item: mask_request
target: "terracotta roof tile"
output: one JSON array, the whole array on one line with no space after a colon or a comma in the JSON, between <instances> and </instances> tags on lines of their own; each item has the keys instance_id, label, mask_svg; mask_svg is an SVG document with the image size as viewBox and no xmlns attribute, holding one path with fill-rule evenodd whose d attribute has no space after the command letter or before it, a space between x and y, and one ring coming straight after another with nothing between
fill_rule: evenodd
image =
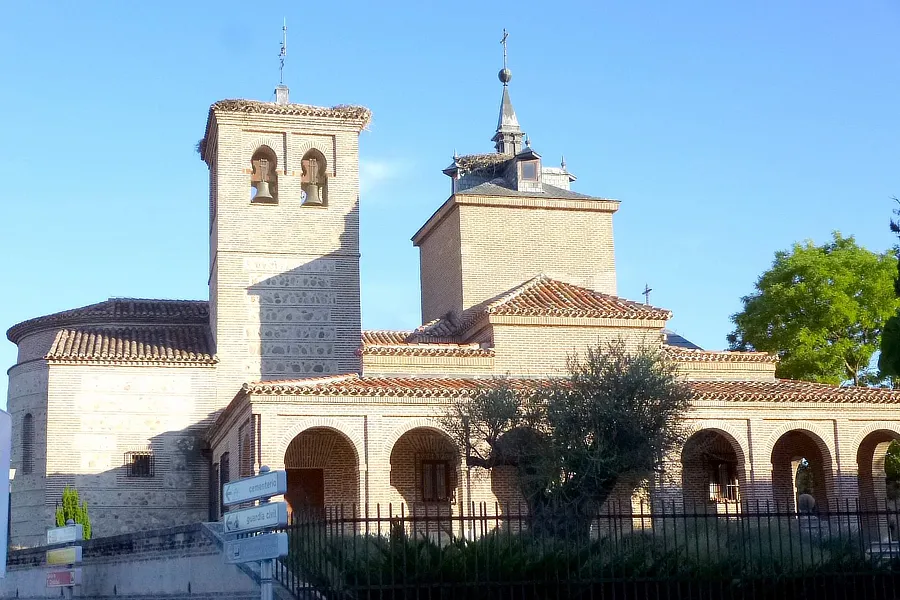
<instances>
[{"instance_id":1,"label":"terracotta roof tile","mask_svg":"<svg viewBox=\"0 0 900 600\"><path fill-rule=\"evenodd\" d=\"M282 395L325 396L412 397L423 398L468 396L483 387L496 384L501 380L490 378L363 377L353 374L344 376L299 380L270 381L245 384L243 390L247 393ZM900 403L900 391L880 389L841 387L789 380L763 381L697 381L688 383L695 395L695 400L783 402L868 403L889 404ZM539 379L510 379L505 382L522 389L534 388L543 382Z\"/></svg>"},{"instance_id":2,"label":"terracotta roof tile","mask_svg":"<svg viewBox=\"0 0 900 600\"><path fill-rule=\"evenodd\" d=\"M178 326L150 325L133 327L89 327L67 328L59 331L50 350L45 357L49 361L80 362L135 362L213 364L217 361L214 357L206 326Z\"/></svg>"},{"instance_id":3,"label":"terracotta roof tile","mask_svg":"<svg viewBox=\"0 0 900 600\"><path fill-rule=\"evenodd\" d=\"M400 397L454 397L473 393L485 386L491 385L499 381L493 378L393 377L361 377L355 374L342 376L299 380L267 381L245 384L242 389L247 393L280 395L329 396L377 396ZM538 380L508 380L513 386L527 387L537 385Z\"/></svg>"},{"instance_id":4,"label":"terracotta roof tile","mask_svg":"<svg viewBox=\"0 0 900 600\"><path fill-rule=\"evenodd\" d=\"M701 400L808 402L848 403L900 403L900 392L887 389L858 387L841 387L824 384L791 380L775 380L773 381L698 381L689 383L696 395L694 399Z\"/></svg>"},{"instance_id":5,"label":"terracotta roof tile","mask_svg":"<svg viewBox=\"0 0 900 600\"><path fill-rule=\"evenodd\" d=\"M414 332L398 331L362 331L362 354L367 355L396 356L445 356L468 357L489 357L494 355L493 350L483 348L476 344L437 343L430 341L417 334L418 330Z\"/></svg>"},{"instance_id":6,"label":"terracotta roof tile","mask_svg":"<svg viewBox=\"0 0 900 600\"><path fill-rule=\"evenodd\" d=\"M371 345L387 345L406 344L412 333L411 331L372 330L362 330L362 343L364 346Z\"/></svg>"},{"instance_id":7,"label":"terracotta roof tile","mask_svg":"<svg viewBox=\"0 0 900 600\"><path fill-rule=\"evenodd\" d=\"M204 301L119 298L112 298L106 301L82 307L31 319L15 325L8 330L6 337L15 344L26 334L48 328L81 325L123 325L152 324L177 325L209 325L208 302Z\"/></svg>"},{"instance_id":8,"label":"terracotta roof tile","mask_svg":"<svg viewBox=\"0 0 900 600\"><path fill-rule=\"evenodd\" d=\"M577 317L632 319L667 320L672 316L670 311L617 297L552 279L544 275L539 275L487 305L484 312L495 315L536 316Z\"/></svg>"},{"instance_id":9,"label":"terracotta roof tile","mask_svg":"<svg viewBox=\"0 0 900 600\"><path fill-rule=\"evenodd\" d=\"M683 362L714 362L767 363L777 363L778 359L777 355L761 352L712 351L671 346L664 346L663 350L666 356L672 360Z\"/></svg>"},{"instance_id":10,"label":"terracotta roof tile","mask_svg":"<svg viewBox=\"0 0 900 600\"><path fill-rule=\"evenodd\" d=\"M301 104L277 104L273 102L266 102L242 99L226 99L215 102L209 109L212 111L254 113L261 114L295 115L333 118L362 121L365 125L371 117L371 112L368 108L360 106L341 105L333 107L323 107Z\"/></svg>"}]
</instances>

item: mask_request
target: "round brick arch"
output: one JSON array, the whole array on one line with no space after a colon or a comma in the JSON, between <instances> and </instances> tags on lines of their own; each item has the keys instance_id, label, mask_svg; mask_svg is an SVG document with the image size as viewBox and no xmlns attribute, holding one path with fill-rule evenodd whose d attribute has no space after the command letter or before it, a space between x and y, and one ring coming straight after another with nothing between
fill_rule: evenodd
<instances>
[{"instance_id":1,"label":"round brick arch","mask_svg":"<svg viewBox=\"0 0 900 600\"><path fill-rule=\"evenodd\" d=\"M412 430L422 428L431 430L446 436L456 447L456 444L449 432L442 428L437 420L429 418L421 417L420 418L404 419L402 423L396 427L385 437L381 447L381 451L380 456L389 458L392 452L394 446L402 436Z\"/></svg>"},{"instance_id":2,"label":"round brick arch","mask_svg":"<svg viewBox=\"0 0 900 600\"><path fill-rule=\"evenodd\" d=\"M900 422L880 421L876 421L868 424L858 432L854 439L852 447L855 457L858 452L860 447L868 436L875 432L884 431L888 432L893 435L895 439L900 440Z\"/></svg>"},{"instance_id":3,"label":"round brick arch","mask_svg":"<svg viewBox=\"0 0 900 600\"><path fill-rule=\"evenodd\" d=\"M732 425L726 422L719 420L704 420L690 422L690 432L689 439L698 433L705 430L711 430L721 434L731 443L737 456L739 463L743 464L745 470L749 471L749 464L750 449L745 445L746 431L742 432Z\"/></svg>"},{"instance_id":4,"label":"round brick arch","mask_svg":"<svg viewBox=\"0 0 900 600\"><path fill-rule=\"evenodd\" d=\"M785 504L788 510L796 510L796 499L792 493L795 474L790 474L790 464L784 462L784 456L779 456L776 462L775 455L778 444L784 437L794 432L802 433L818 450L822 464L818 467L813 463L814 472L822 479L821 486L814 489L813 494L820 506L826 509L837 501L838 488L836 484L836 451L834 445L833 432L825 429L819 424L808 421L792 421L781 424L770 435L765 448L765 453L771 465L771 483L776 507L780 503Z\"/></svg>"},{"instance_id":5,"label":"round brick arch","mask_svg":"<svg viewBox=\"0 0 900 600\"><path fill-rule=\"evenodd\" d=\"M780 425L772 432L764 448L765 452L764 456L771 460L772 453L778 441L786 434L792 431L801 431L809 435L819 448L825 458L829 459L829 466L833 473L836 463L836 452L833 439L833 431L825 429L819 424L807 421L792 421Z\"/></svg>"},{"instance_id":6,"label":"round brick arch","mask_svg":"<svg viewBox=\"0 0 900 600\"><path fill-rule=\"evenodd\" d=\"M365 444L362 436L358 433L353 431L349 431L345 423L338 419L329 417L313 417L304 419L293 424L281 438L278 444L278 456L283 459L291 442L299 435L307 430L315 428L326 428L334 431L345 437L350 443L356 453L358 465L365 455Z\"/></svg>"},{"instance_id":7,"label":"round brick arch","mask_svg":"<svg viewBox=\"0 0 900 600\"><path fill-rule=\"evenodd\" d=\"M694 511L706 510L709 504L710 485L708 460L696 452L699 447L695 446L700 436L706 433L714 433L724 441L734 454L737 481L742 494L748 494L750 478L749 450L742 441L743 436L740 431L729 423L717 420L705 420L690 423L690 434L681 449L679 457L681 472L680 484L682 497L685 507L692 505Z\"/></svg>"},{"instance_id":8,"label":"round brick arch","mask_svg":"<svg viewBox=\"0 0 900 600\"><path fill-rule=\"evenodd\" d=\"M285 161L284 145L281 136L274 134L260 134L244 141L242 156L242 163L245 168L249 168L252 155L263 147L267 148L272 151L275 156L277 161L276 170L279 174L284 174L285 170L284 160Z\"/></svg>"}]
</instances>

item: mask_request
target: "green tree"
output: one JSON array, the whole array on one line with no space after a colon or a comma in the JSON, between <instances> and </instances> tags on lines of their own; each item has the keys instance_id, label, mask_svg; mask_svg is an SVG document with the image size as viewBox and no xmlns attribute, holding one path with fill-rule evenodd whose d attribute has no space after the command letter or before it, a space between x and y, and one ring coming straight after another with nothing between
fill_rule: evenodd
<instances>
[{"instance_id":1,"label":"green tree","mask_svg":"<svg viewBox=\"0 0 900 600\"><path fill-rule=\"evenodd\" d=\"M80 502L78 491L72 487L66 486L62 495L62 500L57 508L55 518L57 527L65 526L68 520L73 520L75 524L79 524L83 525L84 539L91 539L91 527L87 504L86 502Z\"/></svg>"},{"instance_id":2,"label":"green tree","mask_svg":"<svg viewBox=\"0 0 900 600\"><path fill-rule=\"evenodd\" d=\"M636 483L660 469L663 457L685 440L681 424L691 396L690 389L676 377L676 368L655 349L629 354L620 342L607 347L589 349L583 358L570 358L568 377L526 385L501 380L452 405L445 422L466 452L468 465L490 469L501 466L515 466L522 492L536 526L550 532L565 529L587 533L591 513L608 498L618 482L627 481Z\"/></svg>"},{"instance_id":3,"label":"green tree","mask_svg":"<svg viewBox=\"0 0 900 600\"><path fill-rule=\"evenodd\" d=\"M832 241L821 246L809 242L794 245L791 251L777 251L771 268L760 276L754 293L742 298L743 310L731 317L736 329L727 338L733 350L752 350L777 353L780 359L775 373L780 377L836 384L851 380L854 385L864 385L878 380L869 367L888 319L896 313L899 304L894 292L894 275L897 271L897 259L891 252L876 254L857 245L853 237L843 237L835 231Z\"/></svg>"},{"instance_id":4,"label":"green tree","mask_svg":"<svg viewBox=\"0 0 900 600\"><path fill-rule=\"evenodd\" d=\"M892 386L900 375L900 315L895 314L886 323L882 334L878 367L882 378L891 378ZM900 297L900 262L898 262L898 271L894 283L895 296ZM892 219L890 223L890 230L900 237L900 222ZM894 246L894 254L900 257L900 244ZM900 210L895 208L893 212L896 216L900 216ZM900 199L893 197L894 201L900 204Z\"/></svg>"}]
</instances>

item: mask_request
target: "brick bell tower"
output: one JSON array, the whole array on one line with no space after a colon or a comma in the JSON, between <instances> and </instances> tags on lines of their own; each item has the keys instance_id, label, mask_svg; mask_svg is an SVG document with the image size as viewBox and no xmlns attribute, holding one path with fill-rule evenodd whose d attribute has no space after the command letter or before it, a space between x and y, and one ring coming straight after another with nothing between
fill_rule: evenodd
<instances>
[{"instance_id":1,"label":"brick bell tower","mask_svg":"<svg viewBox=\"0 0 900 600\"><path fill-rule=\"evenodd\" d=\"M199 151L209 170L210 236L210 326L219 360L217 380L218 398L223 407L246 381L317 377L359 371L360 316L358 136L371 117L368 108L347 106L328 108L290 103L286 85L276 88L276 101L222 100L212 105Z\"/></svg>"}]
</instances>

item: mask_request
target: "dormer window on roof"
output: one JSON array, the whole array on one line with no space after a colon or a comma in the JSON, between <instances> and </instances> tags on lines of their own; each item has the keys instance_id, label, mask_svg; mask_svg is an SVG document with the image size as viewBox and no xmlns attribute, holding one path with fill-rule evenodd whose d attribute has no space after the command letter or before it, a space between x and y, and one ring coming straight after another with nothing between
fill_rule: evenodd
<instances>
[{"instance_id":1,"label":"dormer window on roof","mask_svg":"<svg viewBox=\"0 0 900 600\"><path fill-rule=\"evenodd\" d=\"M539 181L538 172L538 160L531 160L529 161L523 161L519 163L520 178L524 181Z\"/></svg>"}]
</instances>

